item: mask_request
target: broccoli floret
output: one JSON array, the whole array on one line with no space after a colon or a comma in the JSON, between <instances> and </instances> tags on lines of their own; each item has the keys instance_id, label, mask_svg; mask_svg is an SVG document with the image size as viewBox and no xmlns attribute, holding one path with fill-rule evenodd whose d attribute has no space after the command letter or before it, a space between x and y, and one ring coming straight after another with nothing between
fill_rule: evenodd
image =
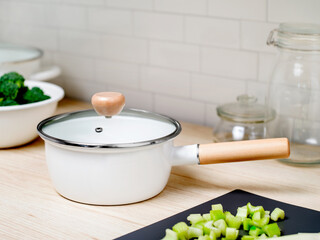
<instances>
[{"instance_id":1,"label":"broccoli floret","mask_svg":"<svg viewBox=\"0 0 320 240\"><path fill-rule=\"evenodd\" d=\"M0 77L0 96L5 98L6 99L15 100L18 95L20 89L24 88L24 81L25 79L19 74L15 72L11 72L5 74Z\"/></svg>"},{"instance_id":2,"label":"broccoli floret","mask_svg":"<svg viewBox=\"0 0 320 240\"><path fill-rule=\"evenodd\" d=\"M33 87L32 89L28 89L23 95L23 99L27 102L25 103L30 103L42 101L50 98L49 96L45 95L43 91L38 87Z\"/></svg>"},{"instance_id":3,"label":"broccoli floret","mask_svg":"<svg viewBox=\"0 0 320 240\"><path fill-rule=\"evenodd\" d=\"M16 101L9 99L5 100L4 101L2 97L0 100L0 106L8 106L19 105Z\"/></svg>"},{"instance_id":4,"label":"broccoli floret","mask_svg":"<svg viewBox=\"0 0 320 240\"><path fill-rule=\"evenodd\" d=\"M1 83L0 87L0 91L1 95L7 99L13 100L16 99L17 96L19 91L19 88L15 83L11 82L5 81Z\"/></svg>"},{"instance_id":5,"label":"broccoli floret","mask_svg":"<svg viewBox=\"0 0 320 240\"><path fill-rule=\"evenodd\" d=\"M38 87L34 87L30 89L26 86L24 84L25 79L19 74L15 72L10 72L0 77L0 106L7 106L23 104L37 102L45 100L50 98L49 96L45 95L43 91Z\"/></svg>"}]
</instances>

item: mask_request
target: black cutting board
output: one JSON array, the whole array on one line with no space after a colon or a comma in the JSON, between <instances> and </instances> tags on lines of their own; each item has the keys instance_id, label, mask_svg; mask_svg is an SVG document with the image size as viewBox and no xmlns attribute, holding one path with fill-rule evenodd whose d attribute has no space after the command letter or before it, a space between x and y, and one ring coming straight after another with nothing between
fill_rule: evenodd
<instances>
[{"instance_id":1,"label":"black cutting board","mask_svg":"<svg viewBox=\"0 0 320 240\"><path fill-rule=\"evenodd\" d=\"M241 190L235 190L226 194L189 209L177 214L155 223L138 230L125 235L116 239L117 240L159 240L164 237L166 228L172 228L173 225L181 221L188 223L187 216L192 213L209 213L212 204L221 203L226 211L229 211L235 215L238 207L245 205L249 202L253 205L261 205L265 208L263 209L272 211L274 208L278 207L284 210L286 214L285 220L277 222L282 232L282 235L293 234L301 232L317 233L320 232L320 212L274 200L267 198ZM320 196L319 198L319 205L320 203Z\"/></svg>"}]
</instances>

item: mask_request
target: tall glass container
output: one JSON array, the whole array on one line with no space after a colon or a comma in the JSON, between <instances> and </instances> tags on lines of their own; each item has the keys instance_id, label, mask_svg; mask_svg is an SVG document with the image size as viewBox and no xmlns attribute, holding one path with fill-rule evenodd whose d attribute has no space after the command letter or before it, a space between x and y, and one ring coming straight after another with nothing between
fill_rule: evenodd
<instances>
[{"instance_id":1,"label":"tall glass container","mask_svg":"<svg viewBox=\"0 0 320 240\"><path fill-rule=\"evenodd\" d=\"M303 24L283 23L276 29L271 32L267 41L267 45L274 45L278 51L278 55L272 77L269 84L267 102L267 106L276 110L276 118L267 124L267 137L288 137L291 147L291 156L287 159L281 160L288 163L303 164L313 164L320 163L320 25L308 24Z\"/></svg>"}]
</instances>

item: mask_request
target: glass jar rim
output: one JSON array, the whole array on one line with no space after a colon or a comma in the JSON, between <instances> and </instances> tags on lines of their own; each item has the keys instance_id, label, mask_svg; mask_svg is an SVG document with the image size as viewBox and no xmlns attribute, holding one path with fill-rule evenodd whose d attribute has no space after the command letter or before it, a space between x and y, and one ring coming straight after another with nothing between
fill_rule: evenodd
<instances>
[{"instance_id":1,"label":"glass jar rim","mask_svg":"<svg viewBox=\"0 0 320 240\"><path fill-rule=\"evenodd\" d=\"M320 51L320 24L304 23L281 23L278 28L271 31L268 38L267 43L269 45L273 45L277 47L282 48L294 50L311 51Z\"/></svg>"}]
</instances>

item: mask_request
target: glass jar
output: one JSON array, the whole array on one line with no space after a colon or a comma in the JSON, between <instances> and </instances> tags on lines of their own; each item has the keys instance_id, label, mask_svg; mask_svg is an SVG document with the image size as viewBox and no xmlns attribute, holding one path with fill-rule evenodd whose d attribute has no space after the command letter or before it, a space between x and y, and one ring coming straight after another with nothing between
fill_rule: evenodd
<instances>
[{"instance_id":1,"label":"glass jar","mask_svg":"<svg viewBox=\"0 0 320 240\"><path fill-rule=\"evenodd\" d=\"M266 123L274 118L274 111L267 110L265 105L257 104L257 98L253 96L243 95L237 96L237 102L233 103L228 103L217 107L217 114L220 118L218 125L214 129L213 133L215 142L221 142L236 141L245 140L260 139L265 138L266 134Z\"/></svg>"},{"instance_id":2,"label":"glass jar","mask_svg":"<svg viewBox=\"0 0 320 240\"><path fill-rule=\"evenodd\" d=\"M267 41L267 45L274 45L278 51L278 55L273 73L269 83L268 95L266 104L277 112L275 120L268 123L267 128L267 137L286 137L290 140L291 154L289 158L280 160L288 163L305 164L320 163L320 25L310 24L303 24L283 23L276 29L271 32Z\"/></svg>"}]
</instances>

